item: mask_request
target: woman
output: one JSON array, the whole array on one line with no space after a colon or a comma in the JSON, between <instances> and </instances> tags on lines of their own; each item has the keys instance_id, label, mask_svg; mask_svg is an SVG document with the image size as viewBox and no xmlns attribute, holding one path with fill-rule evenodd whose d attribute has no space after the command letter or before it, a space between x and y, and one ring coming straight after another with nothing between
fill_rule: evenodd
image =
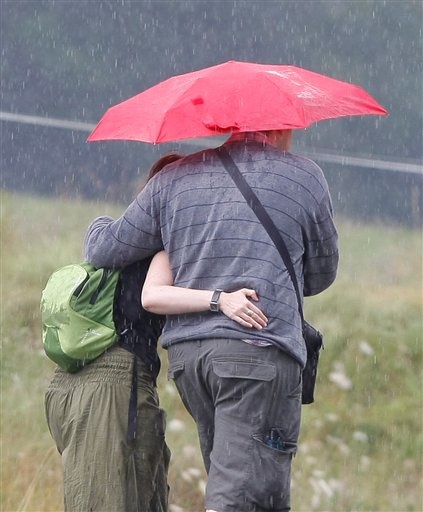
<instances>
[{"instance_id":1,"label":"woman","mask_svg":"<svg viewBox=\"0 0 423 512\"><path fill-rule=\"evenodd\" d=\"M140 291L143 287L152 258L132 264L122 270L115 299L114 314L119 339L118 344L77 373L71 374L57 368L46 392L45 405L48 426L62 458L64 477L64 507L67 512L79 510L109 512L166 512L168 504L167 474L170 454L165 441L165 418L157 396L156 379L161 365L157 352L157 342L164 324L164 317L154 314L154 296L149 288L145 294L147 309L142 308ZM171 287L172 278L166 254L162 252L156 256L149 272L149 284L157 282L157 271L166 277L165 304L160 305L165 314L199 311L199 307L207 309L206 304L211 292ZM256 298L253 290L242 290L221 296L221 310L230 317L246 326L248 318L241 318L240 309L249 296ZM178 154L169 154L156 161L149 174L149 179L166 165L180 158ZM265 322L255 307L260 322L250 320L249 325L257 328Z\"/></svg>"}]
</instances>

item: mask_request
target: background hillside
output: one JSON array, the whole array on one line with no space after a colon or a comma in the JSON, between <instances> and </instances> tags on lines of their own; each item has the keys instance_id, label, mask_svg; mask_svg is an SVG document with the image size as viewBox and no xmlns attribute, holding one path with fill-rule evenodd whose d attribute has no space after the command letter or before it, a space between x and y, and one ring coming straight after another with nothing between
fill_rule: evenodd
<instances>
[{"instance_id":1,"label":"background hillside","mask_svg":"<svg viewBox=\"0 0 423 512\"><path fill-rule=\"evenodd\" d=\"M423 6L421 1L340 0L322 1L230 1L108 1L72 0L50 1L2 0L0 4L1 24L1 110L5 112L96 123L107 108L168 77L230 60L240 60L279 64L293 64L361 85L377 98L390 112L389 117L350 118L324 122L297 133L296 140L299 150L322 151L400 161L421 161L422 103L422 22ZM11 189L49 194L63 193L87 197L125 200L132 195L132 182L142 176L159 153L172 149L180 149L178 145L153 146L137 143L114 142L86 144L87 132L34 126L8 121L2 123L2 186Z\"/></svg>"},{"instance_id":2,"label":"background hillside","mask_svg":"<svg viewBox=\"0 0 423 512\"><path fill-rule=\"evenodd\" d=\"M306 317L325 333L325 348L322 357L315 405L304 407L300 449L293 466L293 509L299 512L330 511L402 512L423 510L422 481L422 396L421 392L422 344L422 247L421 231L376 224L360 224L338 217L342 258L339 277L329 291L306 301ZM42 349L39 307L40 294L51 271L58 266L80 259L83 234L90 220L98 214L118 215L124 210L122 205L61 199L44 199L2 192L1 201L2 279L1 436L1 480L0 509L6 512L42 512L62 510L60 457L55 450L44 420L43 394L53 370ZM168 439L173 455L171 466L171 512L199 512L202 508L202 497L205 481L194 425L182 406L172 383L166 380L166 353L162 352L163 369L159 385L161 401L168 414Z\"/></svg>"}]
</instances>

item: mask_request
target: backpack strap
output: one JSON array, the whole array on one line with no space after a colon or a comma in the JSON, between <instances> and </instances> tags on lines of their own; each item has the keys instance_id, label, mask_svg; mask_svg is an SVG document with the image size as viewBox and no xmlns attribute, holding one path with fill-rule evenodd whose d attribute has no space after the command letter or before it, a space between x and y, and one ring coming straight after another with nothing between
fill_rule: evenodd
<instances>
[{"instance_id":1,"label":"backpack strap","mask_svg":"<svg viewBox=\"0 0 423 512\"><path fill-rule=\"evenodd\" d=\"M137 383L138 379L137 360L137 356L134 354L133 360L132 375L131 389L128 412L128 421L127 440L129 444L130 444L136 440L137 430L137 406L138 396Z\"/></svg>"}]
</instances>

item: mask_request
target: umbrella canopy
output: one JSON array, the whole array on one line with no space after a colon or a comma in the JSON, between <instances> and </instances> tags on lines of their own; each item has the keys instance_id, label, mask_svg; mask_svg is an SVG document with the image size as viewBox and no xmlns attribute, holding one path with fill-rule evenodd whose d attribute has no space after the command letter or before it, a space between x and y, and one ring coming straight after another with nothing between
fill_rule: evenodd
<instances>
[{"instance_id":1,"label":"umbrella canopy","mask_svg":"<svg viewBox=\"0 0 423 512\"><path fill-rule=\"evenodd\" d=\"M386 115L387 111L361 87L294 66L274 65L230 61L225 63L170 78L109 109L89 136L87 141L110 140L134 140L156 143L210 136L227 133L279 129L302 129L320 120L357 115Z\"/></svg>"}]
</instances>

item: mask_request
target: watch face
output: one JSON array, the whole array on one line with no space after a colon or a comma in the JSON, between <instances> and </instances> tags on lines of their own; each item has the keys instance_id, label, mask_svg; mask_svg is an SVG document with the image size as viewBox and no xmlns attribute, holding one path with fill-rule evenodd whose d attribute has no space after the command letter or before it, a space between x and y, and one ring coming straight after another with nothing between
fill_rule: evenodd
<instances>
[{"instance_id":1,"label":"watch face","mask_svg":"<svg viewBox=\"0 0 423 512\"><path fill-rule=\"evenodd\" d=\"M219 306L217 302L211 302L210 305L210 310L213 312L218 312L219 310Z\"/></svg>"},{"instance_id":2,"label":"watch face","mask_svg":"<svg viewBox=\"0 0 423 512\"><path fill-rule=\"evenodd\" d=\"M219 312L219 300L222 290L218 289L216 289L213 293L210 303L210 311L215 312Z\"/></svg>"}]
</instances>

